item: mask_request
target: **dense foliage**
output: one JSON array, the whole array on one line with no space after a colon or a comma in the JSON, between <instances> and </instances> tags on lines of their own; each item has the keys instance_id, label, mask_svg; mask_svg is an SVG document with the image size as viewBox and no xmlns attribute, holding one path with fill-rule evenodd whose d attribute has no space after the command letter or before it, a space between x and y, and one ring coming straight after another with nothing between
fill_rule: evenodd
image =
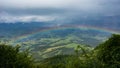
<instances>
[{"instance_id":1,"label":"dense foliage","mask_svg":"<svg viewBox=\"0 0 120 68\"><path fill-rule=\"evenodd\" d=\"M19 46L13 47L9 45L5 44L0 44L0 68L31 68L33 65L33 61L31 57L28 53L27 51L20 52L19 49L20 47Z\"/></svg>"},{"instance_id":2,"label":"dense foliage","mask_svg":"<svg viewBox=\"0 0 120 68\"><path fill-rule=\"evenodd\" d=\"M96 48L95 50L97 51L97 59L101 61L103 62L101 63L104 63L107 67L111 68L109 67L116 68L120 68L120 35L113 34L111 38L110 38L104 43L97 47Z\"/></svg>"}]
</instances>

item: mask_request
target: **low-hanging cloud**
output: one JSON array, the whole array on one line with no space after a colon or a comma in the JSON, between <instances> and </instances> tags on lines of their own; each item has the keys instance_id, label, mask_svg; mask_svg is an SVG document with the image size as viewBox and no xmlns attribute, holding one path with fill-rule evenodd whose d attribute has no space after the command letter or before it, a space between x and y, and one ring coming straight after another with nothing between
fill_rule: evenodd
<instances>
[{"instance_id":1,"label":"low-hanging cloud","mask_svg":"<svg viewBox=\"0 0 120 68\"><path fill-rule=\"evenodd\" d=\"M3 11L0 15L0 23L12 23L21 22L25 23L26 22L30 23L31 22L48 22L56 20L54 19L58 17L52 16L42 16L32 15L28 15L16 16L10 15L4 12Z\"/></svg>"}]
</instances>

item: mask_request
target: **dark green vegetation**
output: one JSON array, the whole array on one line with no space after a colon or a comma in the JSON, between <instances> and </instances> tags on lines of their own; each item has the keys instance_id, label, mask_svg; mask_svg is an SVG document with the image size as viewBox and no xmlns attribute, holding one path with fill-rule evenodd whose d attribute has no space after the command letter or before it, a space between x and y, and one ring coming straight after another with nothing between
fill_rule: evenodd
<instances>
[{"instance_id":1,"label":"dark green vegetation","mask_svg":"<svg viewBox=\"0 0 120 68\"><path fill-rule=\"evenodd\" d=\"M0 68L31 68L33 65L33 61L31 57L27 51L20 52L19 50L19 46L13 47L9 45L4 44L0 44Z\"/></svg>"},{"instance_id":2,"label":"dark green vegetation","mask_svg":"<svg viewBox=\"0 0 120 68\"><path fill-rule=\"evenodd\" d=\"M9 46L2 44L0 46L0 62L1 66L0 68L10 68L10 66L12 66L11 68L120 68L120 57L119 59L120 55L120 35L113 34L111 38L110 38L106 41L93 49L89 50L89 48L85 47L81 46L83 45L78 45L76 46L74 54L68 55L59 55L52 57L39 61L35 62L36 61L32 61L32 58L30 58L28 52L24 51L23 52L19 51L19 47L15 47Z\"/></svg>"},{"instance_id":3,"label":"dark green vegetation","mask_svg":"<svg viewBox=\"0 0 120 68\"><path fill-rule=\"evenodd\" d=\"M117 35L113 34L111 38L107 39L109 40L100 45L95 48L95 50L97 53L97 59L103 63L106 64L107 67L112 68L120 68L120 35Z\"/></svg>"}]
</instances>

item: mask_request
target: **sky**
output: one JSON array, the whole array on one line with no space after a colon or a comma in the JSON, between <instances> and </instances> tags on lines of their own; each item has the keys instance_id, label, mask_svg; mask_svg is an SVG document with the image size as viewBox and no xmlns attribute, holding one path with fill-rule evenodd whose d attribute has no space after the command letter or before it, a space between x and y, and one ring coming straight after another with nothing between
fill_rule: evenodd
<instances>
[{"instance_id":1,"label":"sky","mask_svg":"<svg viewBox=\"0 0 120 68\"><path fill-rule=\"evenodd\" d=\"M68 23L75 19L79 20L79 18L85 18L93 16L115 16L120 15L120 6L119 8L120 4L120 1L118 0L0 0L0 23L9 23L26 22L51 22L55 21L55 22L60 24L61 23Z\"/></svg>"}]
</instances>

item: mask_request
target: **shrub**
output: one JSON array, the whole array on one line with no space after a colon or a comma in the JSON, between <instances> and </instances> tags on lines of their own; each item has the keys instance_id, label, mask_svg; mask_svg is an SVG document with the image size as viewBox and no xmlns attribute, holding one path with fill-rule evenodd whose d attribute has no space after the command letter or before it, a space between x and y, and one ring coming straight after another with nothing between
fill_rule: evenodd
<instances>
[{"instance_id":1,"label":"shrub","mask_svg":"<svg viewBox=\"0 0 120 68\"><path fill-rule=\"evenodd\" d=\"M19 49L21 47L17 46L13 47L13 46L5 44L0 44L0 68L31 68L33 65L33 61L31 57L27 51L24 51L20 52Z\"/></svg>"},{"instance_id":2,"label":"shrub","mask_svg":"<svg viewBox=\"0 0 120 68\"><path fill-rule=\"evenodd\" d=\"M103 63L106 64L104 65L110 68L120 68L120 35L113 34L111 38L110 38L104 43L97 47L96 48L95 50L97 51L97 59Z\"/></svg>"}]
</instances>

